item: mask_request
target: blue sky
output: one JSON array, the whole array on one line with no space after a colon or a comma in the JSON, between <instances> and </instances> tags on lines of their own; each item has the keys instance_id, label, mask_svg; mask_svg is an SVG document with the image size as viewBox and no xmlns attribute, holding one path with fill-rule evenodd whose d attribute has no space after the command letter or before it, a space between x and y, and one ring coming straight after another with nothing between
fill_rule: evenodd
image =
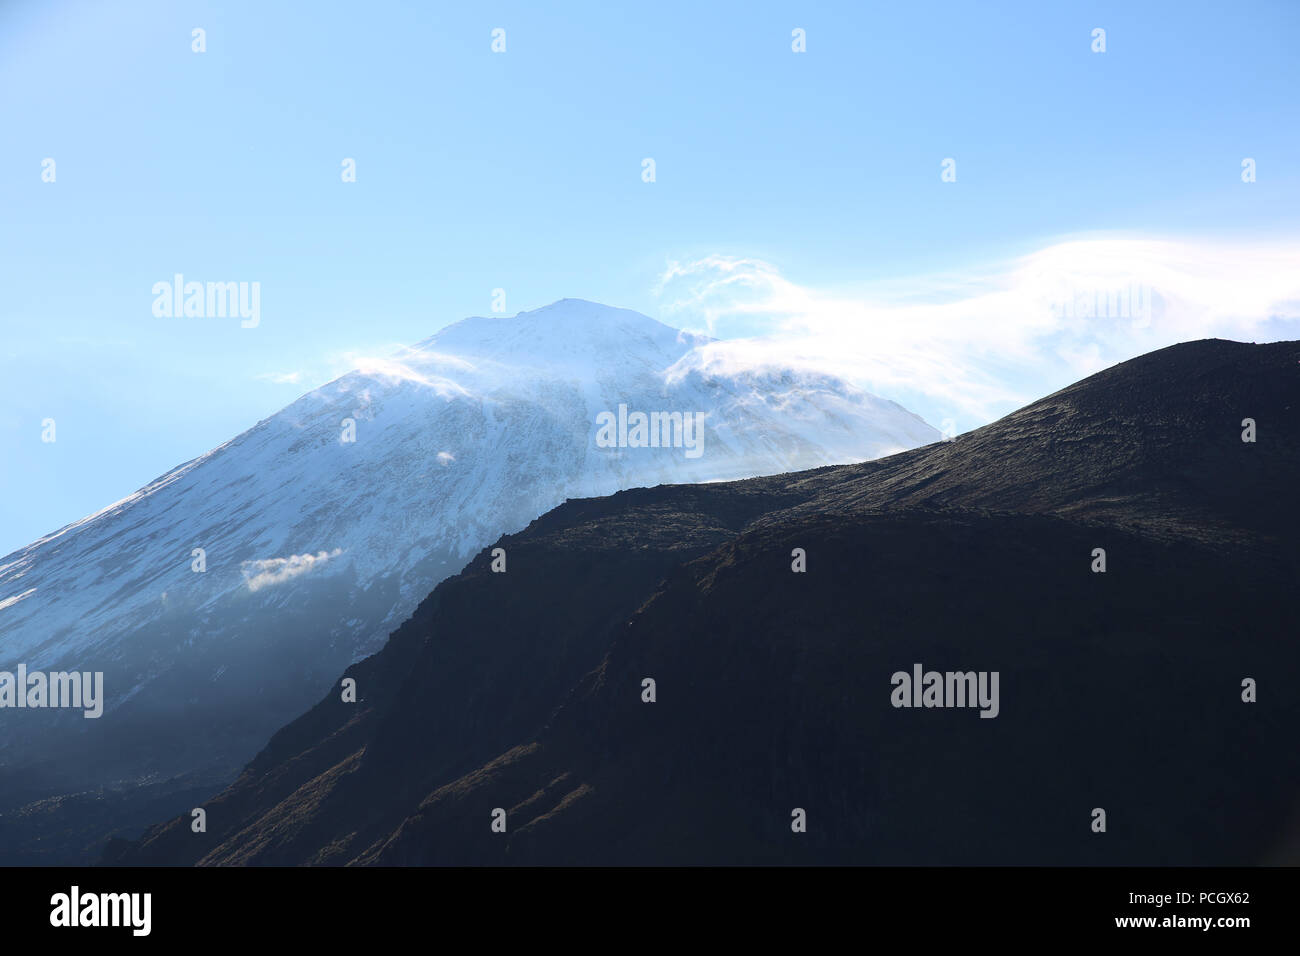
<instances>
[{"instance_id":1,"label":"blue sky","mask_svg":"<svg viewBox=\"0 0 1300 956\"><path fill-rule=\"evenodd\" d=\"M1087 371L1158 344L1206 335L1294 338L1300 204L1300 3L1172 3L660 4L185 3L8 2L0 6L0 500L0 555L110 503L169 469L221 443L347 368L356 355L424 338L454 319L491 312L493 289L504 288L509 314L573 296L619 305L731 339L761 337L725 357L739 362L762 352L761 342L807 342L808 362L827 363L939 423L971 428ZM1042 290L1081 263L1072 284L1141 283L1155 289L1155 328L1043 327ZM260 282L262 321L154 317L152 285L178 272L193 280ZM343 158L356 159L357 182L340 181ZM806 30L807 53L791 52L793 28ZM941 182L941 161L956 159L957 182ZM491 52L492 29L506 29L506 53ZM57 442L41 442L43 419L57 421ZM206 30L206 53L191 51L193 28ZM1257 181L1242 183L1244 157L1256 160ZM1091 51L1095 27L1106 29L1106 53ZM656 160L656 182L642 182L643 158ZM55 159L56 181L41 182L43 159Z\"/></svg>"}]
</instances>

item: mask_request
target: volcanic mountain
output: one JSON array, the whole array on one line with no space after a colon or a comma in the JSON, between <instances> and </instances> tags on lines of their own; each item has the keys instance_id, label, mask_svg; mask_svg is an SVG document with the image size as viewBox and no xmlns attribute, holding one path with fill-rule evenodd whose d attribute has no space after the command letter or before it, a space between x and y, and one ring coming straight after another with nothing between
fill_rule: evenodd
<instances>
[{"instance_id":1,"label":"volcanic mountain","mask_svg":"<svg viewBox=\"0 0 1300 956\"><path fill-rule=\"evenodd\" d=\"M85 719L80 710L8 710L0 731L0 859L47 860L52 847L76 850L143 813L156 820L161 798L182 787L209 791L230 781L276 729L312 705L348 665L379 649L431 588L489 543L568 499L658 483L714 481L869 458L940 439L939 433L908 411L835 378L789 368L719 369L700 359L708 343L634 312L577 300L563 300L533 313L462 320L396 355L374 361L304 396L224 445L170 472L129 497L0 560L0 670L104 672L105 711L100 719ZM662 425L652 435L628 433L638 414ZM99 805L123 788L133 788L129 804ZM601 437L599 424L617 418L620 426Z\"/></svg>"},{"instance_id":2,"label":"volcanic mountain","mask_svg":"<svg viewBox=\"0 0 1300 956\"><path fill-rule=\"evenodd\" d=\"M205 801L207 832L193 833L187 813L109 850L109 862L175 864L1222 864L1296 860L1300 853L1300 754L1293 741L1300 718L1296 540L1300 527L1300 342L1255 345L1212 340L1177 345L1115 366L961 437L869 462L736 482L656 487L566 503L495 543L507 562L497 571L489 548L433 591L379 652L347 668L357 699L334 686L314 708L281 730L229 788ZM996 717L974 706L932 706L898 694L900 674L998 675Z\"/></svg>"}]
</instances>

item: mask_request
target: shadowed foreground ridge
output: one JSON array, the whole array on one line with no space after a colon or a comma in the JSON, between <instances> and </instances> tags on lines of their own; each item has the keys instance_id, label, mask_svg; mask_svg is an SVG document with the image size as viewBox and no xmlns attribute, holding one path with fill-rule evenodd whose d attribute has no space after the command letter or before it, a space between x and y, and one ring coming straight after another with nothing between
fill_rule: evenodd
<instances>
[{"instance_id":1,"label":"shadowed foreground ridge","mask_svg":"<svg viewBox=\"0 0 1300 956\"><path fill-rule=\"evenodd\" d=\"M488 550L437 588L379 652L352 667L360 702L346 705L335 692L276 735L233 785L206 803L208 833L192 834L188 815L154 827L135 843L111 845L107 861L134 864L485 864L858 863L881 864L1243 864L1300 860L1300 783L1297 625L1300 342L1254 345L1208 340L1171 347L1106 370L961 438L867 463L725 484L666 486L568 502L497 544L508 553L508 573L490 573ZM1000 672L1000 716L981 720L977 709L894 709L890 676L917 663L928 669ZM1244 677L1259 681L1258 703L1241 701ZM791 549L807 551L807 573L791 573ZM790 831L794 807L807 810L807 833ZM1096 547L1107 550L1107 573L1089 570ZM1257 421L1258 442L1241 441L1243 418ZM657 702L641 702L644 677L657 681ZM492 832L491 812L507 810L507 833ZM1106 833L1089 829L1095 807L1107 811Z\"/></svg>"}]
</instances>

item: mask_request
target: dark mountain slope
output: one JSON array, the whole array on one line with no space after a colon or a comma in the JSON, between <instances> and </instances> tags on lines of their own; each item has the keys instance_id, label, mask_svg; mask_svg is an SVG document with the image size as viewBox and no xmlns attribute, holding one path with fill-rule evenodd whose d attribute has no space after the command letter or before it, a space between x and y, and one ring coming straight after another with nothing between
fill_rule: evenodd
<instances>
[{"instance_id":1,"label":"dark mountain slope","mask_svg":"<svg viewBox=\"0 0 1300 956\"><path fill-rule=\"evenodd\" d=\"M488 775L477 772L434 793L394 836L362 858L378 863L509 862L868 862L877 863L1246 862L1262 854L1298 777L1284 715L1296 716L1279 675L1295 672L1295 649L1259 647L1258 634L1221 632L1246 600L1279 632L1297 623L1277 597L1286 582L1224 572L1214 553L1152 544L1113 529L1102 536L1115 563L1106 576L1088 573L1085 558L1099 534L1051 518L914 513L812 521L788 529L756 532L700 561L647 606L601 667L526 751ZM1000 716L986 721L971 710L897 710L889 705L889 675L918 662L933 668L1001 671ZM1238 700L1240 676L1256 675L1277 699L1255 711ZM792 575L783 557L801 545L836 574ZM487 812L507 807L514 834L508 840L488 831ZM1089 812L1101 805L1112 817L1104 839L1088 831ZM933 576L936 553L963 572L959 585ZM788 830L792 807L806 808L813 829L801 836ZM642 676L656 677L659 701L644 705L638 695ZM1014 594L1013 613L988 594Z\"/></svg>"},{"instance_id":2,"label":"dark mountain slope","mask_svg":"<svg viewBox=\"0 0 1300 956\"><path fill-rule=\"evenodd\" d=\"M328 861L388 832L438 783L455 778L541 726L574 683L600 661L613 634L671 569L729 539L772 498L743 483L688 486L690 508L670 511L658 503L659 491L639 490L617 494L622 522L613 528L602 513L610 499L574 500L538 519L523 534L502 538L508 565L504 575L489 572L490 552L485 550L458 578L465 587L450 591L436 590L392 637L384 650L347 671L357 682L359 702L345 705L338 690L277 735L230 789L207 803L209 833L192 834L187 821L148 838L152 855L171 844L179 854L214 847L247 821L285 800L270 831L239 833L242 857L307 858ZM317 816L326 808L354 819L359 831L340 842L320 836ZM386 797L377 804L368 789L382 779ZM412 713L420 715L414 726L403 728ZM427 640L434 629L448 640Z\"/></svg>"},{"instance_id":3,"label":"dark mountain slope","mask_svg":"<svg viewBox=\"0 0 1300 956\"><path fill-rule=\"evenodd\" d=\"M1300 506L1292 495L1259 508L1253 494L1286 482L1300 466L1300 447L1294 442L1300 387L1300 367L1294 342L1261 346L1205 339L1171 347L1107 369L949 443L932 445L864 464L809 473L831 478L803 510L832 506L846 510L917 505L975 507L1022 512L1051 512L1137 524L1152 531L1175 525L1178 532L1197 534L1206 529L1271 533L1282 511L1293 520ZM1255 446L1240 442L1241 420L1254 417L1260 428Z\"/></svg>"},{"instance_id":4,"label":"dark mountain slope","mask_svg":"<svg viewBox=\"0 0 1300 956\"><path fill-rule=\"evenodd\" d=\"M112 858L137 863L784 863L1222 863L1259 861L1275 850L1300 792L1300 765L1293 744L1300 665L1295 608L1300 347L1204 341L1170 348L1112 368L964 437L876 462L724 485L668 486L566 504L505 541L510 570L492 575L487 552L433 593L380 653L352 668L363 701L344 705L336 693L278 734L232 787L207 804L209 833L191 834L186 817L157 827ZM918 663L938 671L999 671L1000 715L982 720L977 709L893 708L890 675ZM1259 680L1259 703L1241 702L1241 678ZM791 573L791 549L807 550L808 573ZM808 833L791 833L791 809L807 810ZM1092 808L1107 809L1107 833L1090 832ZM1108 572L1091 573L1091 550L1106 548ZM1259 423L1256 444L1239 440L1244 417ZM490 812L507 809L507 833L491 832ZM657 702L641 702L642 678L657 680Z\"/></svg>"}]
</instances>

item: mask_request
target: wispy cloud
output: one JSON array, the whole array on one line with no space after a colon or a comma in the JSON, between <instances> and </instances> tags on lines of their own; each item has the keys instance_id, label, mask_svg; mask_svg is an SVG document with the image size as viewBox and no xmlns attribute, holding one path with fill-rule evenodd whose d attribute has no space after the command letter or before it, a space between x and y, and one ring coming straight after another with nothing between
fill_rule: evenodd
<instances>
[{"instance_id":1,"label":"wispy cloud","mask_svg":"<svg viewBox=\"0 0 1300 956\"><path fill-rule=\"evenodd\" d=\"M254 592L299 576L318 568L342 553L340 548L329 552L321 551L314 555L309 553L284 557L246 561L241 564L241 571L250 592Z\"/></svg>"},{"instance_id":2,"label":"wispy cloud","mask_svg":"<svg viewBox=\"0 0 1300 956\"><path fill-rule=\"evenodd\" d=\"M356 372L364 376L389 382L410 382L430 389L440 396L447 398L470 395L470 391L458 383L416 363L404 361L398 358L388 358L369 356L357 356L353 367Z\"/></svg>"},{"instance_id":3,"label":"wispy cloud","mask_svg":"<svg viewBox=\"0 0 1300 956\"><path fill-rule=\"evenodd\" d=\"M407 382L428 388L444 398L467 397L472 393L467 387L449 376L469 376L477 369L471 361L454 355L401 345L389 345L362 351L348 351L335 354L330 361L336 373L355 372L366 378L380 380L388 383Z\"/></svg>"},{"instance_id":4,"label":"wispy cloud","mask_svg":"<svg viewBox=\"0 0 1300 956\"><path fill-rule=\"evenodd\" d=\"M271 382L275 384L290 384L297 385L301 383L303 377L303 373L299 371L291 371L293 372L263 373L256 376L257 379Z\"/></svg>"},{"instance_id":5,"label":"wispy cloud","mask_svg":"<svg viewBox=\"0 0 1300 956\"><path fill-rule=\"evenodd\" d=\"M341 350L322 355L315 360L308 359L305 369L257 374L256 379L273 383L309 387L333 381L352 372L389 383L409 382L429 388L446 398L470 395L469 390L449 376L469 375L477 369L474 364L457 356L390 342L379 343L356 350Z\"/></svg>"},{"instance_id":6,"label":"wispy cloud","mask_svg":"<svg viewBox=\"0 0 1300 956\"><path fill-rule=\"evenodd\" d=\"M986 422L1025 402L1117 362L1177 342L1208 337L1258 341L1300 336L1300 241L1265 244L1192 243L1144 239L1090 239L1058 243L1021 258L965 273L902 278L850 288L820 288L795 282L774 265L759 259L718 256L668 264L659 285L665 321L697 325L724 339L702 349L698 361L725 371L765 364L801 364L842 375L879 394L902 401L936 423L948 417L967 427Z\"/></svg>"}]
</instances>

